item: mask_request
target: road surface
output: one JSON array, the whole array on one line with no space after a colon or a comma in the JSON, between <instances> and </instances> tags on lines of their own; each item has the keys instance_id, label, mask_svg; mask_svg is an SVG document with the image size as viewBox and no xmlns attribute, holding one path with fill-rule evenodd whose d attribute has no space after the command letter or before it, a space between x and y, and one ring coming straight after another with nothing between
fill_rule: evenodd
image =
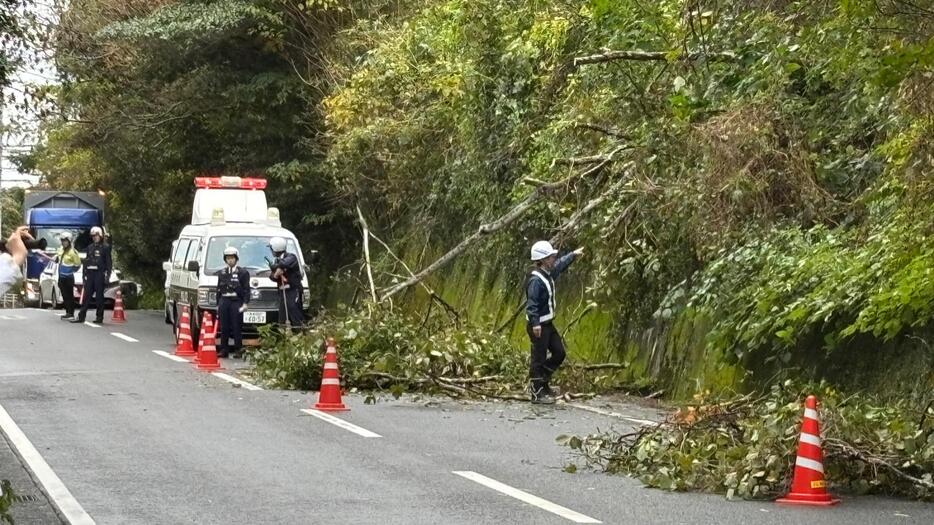
<instances>
[{"instance_id":1,"label":"road surface","mask_svg":"<svg viewBox=\"0 0 934 525\"><path fill-rule=\"evenodd\" d=\"M701 524L825 524L934 523L934 505L872 497L848 498L833 509L786 508L767 502L728 502L721 496L670 493L643 488L636 480L583 470L571 475L561 470L575 459L554 441L557 435L615 428L623 431L657 415L633 405L613 408L629 420L564 406L536 407L522 403L460 403L447 400L408 398L365 405L361 396L344 397L351 411L329 418L303 412L315 401L307 393L253 389L251 384L234 384L224 377L200 372L159 352L171 353L171 334L158 312L128 312L129 324L96 326L63 323L53 311L0 309L0 422L7 445L0 441L0 479L9 479L24 498L12 507L17 523L60 523L57 513L74 523L115 524L563 524L570 523Z\"/></svg>"}]
</instances>

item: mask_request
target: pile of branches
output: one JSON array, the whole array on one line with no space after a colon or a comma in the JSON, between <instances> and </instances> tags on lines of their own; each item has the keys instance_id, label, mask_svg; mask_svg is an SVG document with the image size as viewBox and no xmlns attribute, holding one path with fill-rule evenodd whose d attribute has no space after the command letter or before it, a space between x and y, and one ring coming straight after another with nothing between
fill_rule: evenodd
<instances>
[{"instance_id":1,"label":"pile of branches","mask_svg":"<svg viewBox=\"0 0 934 525\"><path fill-rule=\"evenodd\" d=\"M628 433L602 433L585 437L561 436L558 441L576 450L589 465L638 478L647 486L669 490L725 493L728 498L767 499L786 493L790 487L802 416L802 401L809 392L820 392L825 473L831 490L859 493L875 493L930 500L934 498L934 396L890 401L862 395L844 397L824 385L803 387L787 382L760 394L751 394L719 402L702 395L695 397L694 403L680 408L663 422Z\"/></svg>"},{"instance_id":2,"label":"pile of branches","mask_svg":"<svg viewBox=\"0 0 934 525\"><path fill-rule=\"evenodd\" d=\"M375 308L368 310L345 310L321 316L312 328L301 334L287 336L268 329L263 335L261 346L249 355L254 365L253 378L273 387L306 390L317 389L321 379L324 340L331 336L338 340L342 383L346 389L389 392L397 397L407 392L442 394L457 398L488 398L512 400L528 400L528 350L515 346L504 336L484 327L467 324L451 325L441 312L421 319L387 308ZM553 381L564 388L566 400L591 397L600 392L619 389L618 373L626 368L626 363L604 363L596 364L568 363Z\"/></svg>"}]
</instances>

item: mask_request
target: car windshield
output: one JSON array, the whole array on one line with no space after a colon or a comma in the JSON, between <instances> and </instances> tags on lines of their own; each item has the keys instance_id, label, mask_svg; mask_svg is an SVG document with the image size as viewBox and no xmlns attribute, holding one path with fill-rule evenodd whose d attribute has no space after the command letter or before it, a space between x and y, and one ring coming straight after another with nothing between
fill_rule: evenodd
<instances>
[{"instance_id":1,"label":"car windshield","mask_svg":"<svg viewBox=\"0 0 934 525\"><path fill-rule=\"evenodd\" d=\"M69 227L40 227L33 230L33 236L37 239L45 239L47 243L47 251L53 252L58 250L61 246L60 235L65 232L71 233L75 249L80 252L84 253L92 240L90 236L90 228L85 228L79 227L75 228Z\"/></svg>"},{"instance_id":2,"label":"car windshield","mask_svg":"<svg viewBox=\"0 0 934 525\"><path fill-rule=\"evenodd\" d=\"M226 248L233 247L239 251L239 261L238 265L250 271L251 275L261 275L269 273L267 258L271 260L273 256L268 245L271 237L245 236L224 236L211 238L208 245L207 256L205 265L208 273L213 273L225 267L223 253ZM291 253L297 253L294 240L287 238L287 250Z\"/></svg>"}]
</instances>

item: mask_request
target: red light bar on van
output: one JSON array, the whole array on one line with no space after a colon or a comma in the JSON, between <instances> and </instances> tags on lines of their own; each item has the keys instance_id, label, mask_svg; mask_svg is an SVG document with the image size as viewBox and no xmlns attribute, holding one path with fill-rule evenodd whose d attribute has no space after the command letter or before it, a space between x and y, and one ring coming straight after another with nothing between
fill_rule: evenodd
<instances>
[{"instance_id":1,"label":"red light bar on van","mask_svg":"<svg viewBox=\"0 0 934 525\"><path fill-rule=\"evenodd\" d=\"M201 189L244 189L261 190L266 188L268 182L264 179L254 178L245 178L230 176L222 177L195 177L195 187Z\"/></svg>"}]
</instances>

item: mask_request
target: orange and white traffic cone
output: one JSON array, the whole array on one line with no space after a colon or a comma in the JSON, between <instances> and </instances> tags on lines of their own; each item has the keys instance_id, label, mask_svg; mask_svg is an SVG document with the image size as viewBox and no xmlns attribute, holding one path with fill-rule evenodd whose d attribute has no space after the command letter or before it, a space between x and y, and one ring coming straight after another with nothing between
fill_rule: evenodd
<instances>
[{"instance_id":1,"label":"orange and white traffic cone","mask_svg":"<svg viewBox=\"0 0 934 525\"><path fill-rule=\"evenodd\" d=\"M187 357L195 356L196 353L192 345L192 342L190 328L190 315L188 306L184 306L182 316L180 320L175 353L176 356Z\"/></svg>"},{"instance_id":2,"label":"orange and white traffic cone","mask_svg":"<svg viewBox=\"0 0 934 525\"><path fill-rule=\"evenodd\" d=\"M122 297L122 291L118 288L116 292L115 301L114 307L112 315L112 322L117 323L125 323L126 319Z\"/></svg>"},{"instance_id":3,"label":"orange and white traffic cone","mask_svg":"<svg viewBox=\"0 0 934 525\"><path fill-rule=\"evenodd\" d=\"M841 500L832 498L826 491L819 426L819 420L816 397L812 395L806 398L804 414L792 485L790 493L783 498L778 499L777 503L787 504L821 506L828 506L837 504Z\"/></svg>"},{"instance_id":4,"label":"orange and white traffic cone","mask_svg":"<svg viewBox=\"0 0 934 525\"><path fill-rule=\"evenodd\" d=\"M199 354L199 358L196 366L198 370L207 371L212 371L221 369L217 356L214 337L214 328L211 314L205 311L203 327L204 335Z\"/></svg>"},{"instance_id":5,"label":"orange and white traffic cone","mask_svg":"<svg viewBox=\"0 0 934 525\"><path fill-rule=\"evenodd\" d=\"M330 412L345 411L349 410L342 402L340 384L340 377L337 356L337 348L336 341L332 338L328 338L326 342L327 348L323 368L322 378L318 401L313 408L320 411Z\"/></svg>"},{"instance_id":6,"label":"orange and white traffic cone","mask_svg":"<svg viewBox=\"0 0 934 525\"><path fill-rule=\"evenodd\" d=\"M196 364L200 362L202 352L205 339L205 326L208 313L203 311L202 316L202 320L200 324L199 340L196 348L195 349L195 354L192 360L192 363Z\"/></svg>"}]
</instances>

